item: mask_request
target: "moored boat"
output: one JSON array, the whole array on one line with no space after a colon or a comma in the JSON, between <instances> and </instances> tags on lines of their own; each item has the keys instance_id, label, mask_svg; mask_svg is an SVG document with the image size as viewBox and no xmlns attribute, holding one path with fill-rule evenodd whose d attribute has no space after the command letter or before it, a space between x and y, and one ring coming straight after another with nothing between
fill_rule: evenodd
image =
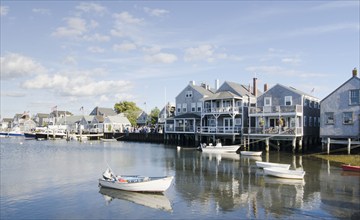
<instances>
[{"instance_id":1,"label":"moored boat","mask_svg":"<svg viewBox=\"0 0 360 220\"><path fill-rule=\"evenodd\" d=\"M267 175L273 176L281 178L294 179L303 179L305 174L305 171L299 170L289 170L281 168L275 167L267 167L269 168L264 168L264 174Z\"/></svg>"},{"instance_id":2,"label":"moored boat","mask_svg":"<svg viewBox=\"0 0 360 220\"><path fill-rule=\"evenodd\" d=\"M240 151L240 154L246 156L261 156L262 155L262 151Z\"/></svg>"},{"instance_id":3,"label":"moored boat","mask_svg":"<svg viewBox=\"0 0 360 220\"><path fill-rule=\"evenodd\" d=\"M275 168L288 170L290 168L290 164L274 163L268 162L256 161L256 163L257 167L262 168Z\"/></svg>"},{"instance_id":4,"label":"moored boat","mask_svg":"<svg viewBox=\"0 0 360 220\"><path fill-rule=\"evenodd\" d=\"M142 176L136 175L123 175L119 176L112 173L112 171L108 168L103 174L103 178L99 180L99 185L103 187L136 192L164 192L169 188L174 177L173 176L151 177Z\"/></svg>"},{"instance_id":5,"label":"moored boat","mask_svg":"<svg viewBox=\"0 0 360 220\"><path fill-rule=\"evenodd\" d=\"M220 153L232 153L230 152L236 153L240 146L238 145L226 145L224 146L220 143L219 143L214 146L212 144L208 145L204 144L200 145L200 147L198 147L198 150L203 152Z\"/></svg>"},{"instance_id":6,"label":"moored boat","mask_svg":"<svg viewBox=\"0 0 360 220\"><path fill-rule=\"evenodd\" d=\"M36 133L34 132L24 132L25 139L35 139L36 137Z\"/></svg>"},{"instance_id":7,"label":"moored boat","mask_svg":"<svg viewBox=\"0 0 360 220\"><path fill-rule=\"evenodd\" d=\"M348 165L343 164L342 167L343 170L346 171L351 171L360 172L360 166L356 166Z\"/></svg>"}]
</instances>

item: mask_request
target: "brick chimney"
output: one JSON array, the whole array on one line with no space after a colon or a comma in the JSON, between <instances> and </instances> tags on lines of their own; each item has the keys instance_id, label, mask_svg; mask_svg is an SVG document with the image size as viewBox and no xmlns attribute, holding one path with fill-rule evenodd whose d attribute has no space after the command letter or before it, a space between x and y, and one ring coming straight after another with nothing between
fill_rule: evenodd
<instances>
[{"instance_id":1,"label":"brick chimney","mask_svg":"<svg viewBox=\"0 0 360 220\"><path fill-rule=\"evenodd\" d=\"M264 91L265 93L268 89L268 84L266 82L264 85Z\"/></svg>"},{"instance_id":2,"label":"brick chimney","mask_svg":"<svg viewBox=\"0 0 360 220\"><path fill-rule=\"evenodd\" d=\"M253 94L256 98L257 96L257 78L253 78Z\"/></svg>"},{"instance_id":3,"label":"brick chimney","mask_svg":"<svg viewBox=\"0 0 360 220\"><path fill-rule=\"evenodd\" d=\"M352 73L353 77L357 77L357 69L355 67L352 71Z\"/></svg>"}]
</instances>

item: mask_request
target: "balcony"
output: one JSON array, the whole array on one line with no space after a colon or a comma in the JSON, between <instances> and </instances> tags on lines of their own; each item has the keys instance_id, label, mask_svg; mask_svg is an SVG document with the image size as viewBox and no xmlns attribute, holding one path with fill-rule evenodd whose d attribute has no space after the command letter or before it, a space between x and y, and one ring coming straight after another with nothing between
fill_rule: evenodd
<instances>
[{"instance_id":1,"label":"balcony","mask_svg":"<svg viewBox=\"0 0 360 220\"><path fill-rule=\"evenodd\" d=\"M274 127L263 127L265 128L259 127L253 127L249 128L249 135L260 136L302 136L303 134L303 128L301 127L280 127L276 126Z\"/></svg>"},{"instance_id":2,"label":"balcony","mask_svg":"<svg viewBox=\"0 0 360 220\"><path fill-rule=\"evenodd\" d=\"M241 127L236 127L220 126L217 127L213 126L204 126L198 129L202 134L240 134L241 132Z\"/></svg>"},{"instance_id":3,"label":"balcony","mask_svg":"<svg viewBox=\"0 0 360 220\"><path fill-rule=\"evenodd\" d=\"M222 113L227 114L231 113L240 114L242 113L242 108L241 106L235 107L230 106L228 107L219 107L217 108L213 107L209 108L205 108L203 109L203 113L209 113L207 114L216 113Z\"/></svg>"},{"instance_id":4,"label":"balcony","mask_svg":"<svg viewBox=\"0 0 360 220\"><path fill-rule=\"evenodd\" d=\"M249 109L249 113L250 115L263 114L302 114L303 112L303 110L302 105L294 105L290 106L272 106L254 107L250 107Z\"/></svg>"}]
</instances>

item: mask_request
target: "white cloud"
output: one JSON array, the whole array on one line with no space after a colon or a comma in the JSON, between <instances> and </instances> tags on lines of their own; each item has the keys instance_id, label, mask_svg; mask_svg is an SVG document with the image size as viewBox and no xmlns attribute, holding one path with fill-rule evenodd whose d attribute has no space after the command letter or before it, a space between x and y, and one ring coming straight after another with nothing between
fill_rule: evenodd
<instances>
[{"instance_id":1,"label":"white cloud","mask_svg":"<svg viewBox=\"0 0 360 220\"><path fill-rule=\"evenodd\" d=\"M46 69L40 64L31 58L18 54L12 53L0 58L1 62L1 80L12 79L36 74L45 73Z\"/></svg>"},{"instance_id":2,"label":"white cloud","mask_svg":"<svg viewBox=\"0 0 360 220\"><path fill-rule=\"evenodd\" d=\"M284 57L286 58L282 58L281 61L284 63L295 65L299 65L297 64L301 63L301 59L294 57Z\"/></svg>"},{"instance_id":3,"label":"white cloud","mask_svg":"<svg viewBox=\"0 0 360 220\"><path fill-rule=\"evenodd\" d=\"M86 22L84 19L76 17L72 17L71 18L67 18L63 19L66 20L67 24L67 26L57 28L55 32L52 33L52 35L59 37L78 37L82 35L87 31Z\"/></svg>"},{"instance_id":4,"label":"white cloud","mask_svg":"<svg viewBox=\"0 0 360 220\"><path fill-rule=\"evenodd\" d=\"M92 96L99 96L104 95L111 94L115 91L120 92L126 92L132 88L132 82L120 80L116 81L112 80L106 81L104 80L98 81L89 77L85 75L78 75L75 73L68 73L66 74L60 73L52 75L45 74L39 75L34 78L30 80L25 81L22 85L23 88L28 89L47 89L63 96L87 97Z\"/></svg>"},{"instance_id":5,"label":"white cloud","mask_svg":"<svg viewBox=\"0 0 360 220\"><path fill-rule=\"evenodd\" d=\"M0 6L0 16L6 16L7 15L9 11L9 7L7 6Z\"/></svg>"},{"instance_id":6,"label":"white cloud","mask_svg":"<svg viewBox=\"0 0 360 220\"><path fill-rule=\"evenodd\" d=\"M77 9L81 11L89 13L93 13L101 15L105 13L107 11L106 7L103 6L99 4L87 2L83 2L76 6L76 10Z\"/></svg>"},{"instance_id":7,"label":"white cloud","mask_svg":"<svg viewBox=\"0 0 360 220\"><path fill-rule=\"evenodd\" d=\"M94 46L95 47L89 47L86 49L90 52L95 53L102 53L106 51L102 48Z\"/></svg>"},{"instance_id":8,"label":"white cloud","mask_svg":"<svg viewBox=\"0 0 360 220\"><path fill-rule=\"evenodd\" d=\"M92 35L84 35L83 38L84 40L92 42L96 41L97 42L106 42L110 41L110 37L108 36L97 33L96 33Z\"/></svg>"},{"instance_id":9,"label":"white cloud","mask_svg":"<svg viewBox=\"0 0 360 220\"><path fill-rule=\"evenodd\" d=\"M303 78L314 77L324 77L328 74L310 72L306 72L298 70L291 69L287 69L280 66L251 66L246 68L245 69L245 70L253 73L258 73L262 74L279 76L284 77L294 77L294 76Z\"/></svg>"},{"instance_id":10,"label":"white cloud","mask_svg":"<svg viewBox=\"0 0 360 220\"><path fill-rule=\"evenodd\" d=\"M177 60L177 56L173 54L165 53L157 53L157 54L145 56L145 60L148 62L155 63L155 62L160 63L167 63L167 64L175 62Z\"/></svg>"},{"instance_id":11,"label":"white cloud","mask_svg":"<svg viewBox=\"0 0 360 220\"><path fill-rule=\"evenodd\" d=\"M213 48L211 45L200 45L199 47L191 48L187 48L185 51L185 58L184 56L185 61L192 61L205 60L209 62L213 61L213 57L212 57L214 53Z\"/></svg>"},{"instance_id":12,"label":"white cloud","mask_svg":"<svg viewBox=\"0 0 360 220\"><path fill-rule=\"evenodd\" d=\"M113 16L116 20L117 23L124 24L135 24L133 25L141 24L143 20L144 19L136 18L134 16L127 12L123 12L121 13L117 13L113 14Z\"/></svg>"},{"instance_id":13,"label":"white cloud","mask_svg":"<svg viewBox=\"0 0 360 220\"><path fill-rule=\"evenodd\" d=\"M49 9L41 8L34 8L33 7L32 12L37 13L43 15L51 15L51 13Z\"/></svg>"},{"instance_id":14,"label":"white cloud","mask_svg":"<svg viewBox=\"0 0 360 220\"><path fill-rule=\"evenodd\" d=\"M120 44L117 44L113 45L113 50L116 51L127 51L134 50L138 47L135 44L131 43L124 43Z\"/></svg>"},{"instance_id":15,"label":"white cloud","mask_svg":"<svg viewBox=\"0 0 360 220\"><path fill-rule=\"evenodd\" d=\"M161 17L162 16L168 13L169 13L169 11L162 9L153 9L146 7L144 7L144 11L151 16Z\"/></svg>"},{"instance_id":16,"label":"white cloud","mask_svg":"<svg viewBox=\"0 0 360 220\"><path fill-rule=\"evenodd\" d=\"M161 51L161 47L157 45L150 47L144 47L142 50L147 53L157 53Z\"/></svg>"},{"instance_id":17,"label":"white cloud","mask_svg":"<svg viewBox=\"0 0 360 220\"><path fill-rule=\"evenodd\" d=\"M67 56L63 61L64 64L71 65L76 65L77 63L77 61L75 57L71 56Z\"/></svg>"}]
</instances>

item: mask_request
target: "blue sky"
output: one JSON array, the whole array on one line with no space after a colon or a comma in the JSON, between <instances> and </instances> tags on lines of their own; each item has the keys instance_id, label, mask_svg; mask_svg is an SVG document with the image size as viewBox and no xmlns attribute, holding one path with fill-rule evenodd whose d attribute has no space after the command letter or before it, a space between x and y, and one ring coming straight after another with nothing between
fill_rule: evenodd
<instances>
[{"instance_id":1,"label":"blue sky","mask_svg":"<svg viewBox=\"0 0 360 220\"><path fill-rule=\"evenodd\" d=\"M148 112L155 107L162 108L166 102L175 102L175 98L192 79L198 84L203 82L214 86L215 79L219 79L221 84L225 81L231 81L249 85L255 75L258 79L258 87L262 89L264 83L268 83L270 87L278 83L296 88L308 93L314 88L313 95L321 99L351 77L352 68L359 68L360 8L359 1L93 1L1 1L1 117L13 117L15 113L28 111L32 114L50 112L52 107L58 106L58 110L67 110L76 115L81 113L79 108L84 107L84 113L88 114L95 106L112 107L119 101L135 101L139 107Z\"/></svg>"}]
</instances>

